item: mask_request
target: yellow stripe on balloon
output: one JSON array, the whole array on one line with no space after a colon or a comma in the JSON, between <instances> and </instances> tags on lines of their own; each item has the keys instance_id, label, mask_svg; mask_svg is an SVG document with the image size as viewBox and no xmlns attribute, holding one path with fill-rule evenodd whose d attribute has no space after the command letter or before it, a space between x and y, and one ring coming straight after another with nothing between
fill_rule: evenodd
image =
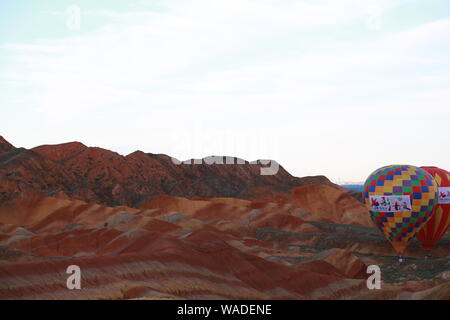
<instances>
[{"instance_id":1,"label":"yellow stripe on balloon","mask_svg":"<svg viewBox=\"0 0 450 320\"><path fill-rule=\"evenodd\" d=\"M441 207L438 207L435 212L434 217L435 220L433 234L434 236L438 231L441 221L443 215L443 211Z\"/></svg>"}]
</instances>

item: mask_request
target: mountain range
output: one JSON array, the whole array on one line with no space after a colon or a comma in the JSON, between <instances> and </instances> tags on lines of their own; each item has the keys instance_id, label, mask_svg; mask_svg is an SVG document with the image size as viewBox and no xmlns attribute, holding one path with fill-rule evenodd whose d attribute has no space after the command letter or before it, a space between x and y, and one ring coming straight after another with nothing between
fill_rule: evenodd
<instances>
[{"instance_id":1,"label":"mountain range","mask_svg":"<svg viewBox=\"0 0 450 320\"><path fill-rule=\"evenodd\" d=\"M29 149L15 147L0 136L0 204L25 194L39 194L49 196L64 196L89 202L93 201L101 204L113 206L122 205L137 207L156 195L164 194L189 198L204 197L229 197L245 199L252 199L287 195L292 188L303 185L320 184L335 186L325 176L298 178L291 175L281 166L275 175L261 175L260 170L264 166L260 161L250 162L232 157L216 157L212 160L222 160L223 164L211 164L211 157L197 160L196 162L188 160L178 165L179 161L163 154L146 153L139 151L123 156L115 152L97 147L88 147L79 142L73 142L55 145L44 145ZM235 164L229 164L231 160Z\"/></svg>"},{"instance_id":2,"label":"mountain range","mask_svg":"<svg viewBox=\"0 0 450 320\"><path fill-rule=\"evenodd\" d=\"M88 147L79 142L39 146L31 149L17 148L0 136L0 299L450 299L450 239L447 235L433 251L434 258L427 261L423 259L424 253L416 240L407 248L405 264L399 265L394 252L379 230L375 228L364 205L356 199L358 194L336 185L323 176L297 178L280 167L276 175L261 175L261 169L269 164L261 161L248 162L230 157L236 164L211 164L211 157L185 163L174 161L170 156L137 151L125 156L99 147ZM76 264L82 269L82 290L68 290L66 286L66 267ZM368 290L366 283L368 266L375 264L382 268L383 290Z\"/></svg>"}]
</instances>

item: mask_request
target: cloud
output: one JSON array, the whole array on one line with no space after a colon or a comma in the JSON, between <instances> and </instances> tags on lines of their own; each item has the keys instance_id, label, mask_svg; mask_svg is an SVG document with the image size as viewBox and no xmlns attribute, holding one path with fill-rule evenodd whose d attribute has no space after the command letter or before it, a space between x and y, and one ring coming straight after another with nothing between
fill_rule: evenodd
<instances>
[{"instance_id":1,"label":"cloud","mask_svg":"<svg viewBox=\"0 0 450 320\"><path fill-rule=\"evenodd\" d=\"M360 132L368 132L376 113L408 121L396 124L399 138L409 139L408 129L420 126L422 117L445 119L450 117L447 105L450 69L448 65L450 20L442 20L394 33L382 33L374 37L369 35L362 41L331 39L328 33L343 25L363 21L357 26L364 28L374 5L379 16L405 2L401 1L286 1L281 4L267 1L170 1L156 11L147 10L124 12L109 10L90 10L82 7L81 32L87 19L108 18L104 25L89 32L74 33L66 38L25 43L8 43L0 49L9 60L2 73L0 83L13 83L16 89L4 97L14 102L13 93L23 94L23 88L29 88L19 109L25 104L30 112L52 126L63 124L65 130L75 136L84 134L96 144L114 148L134 141L134 147L148 151L169 153L181 159L205 155L224 153L250 159L274 158L298 175L325 173L335 178L340 172L350 180L360 180L365 167L373 164L354 148L368 143ZM379 144L390 139L389 124L383 123L384 131L369 139ZM272 140L270 146L258 143L257 136ZM355 167L344 166L353 159L360 159ZM233 144L216 136L233 136ZM179 149L178 141L195 145ZM440 135L436 143L445 143L447 138ZM414 151L407 151L411 159L415 157ZM400 157L401 153L393 150L392 155ZM430 131L424 135L431 140ZM255 144L264 146L252 149Z\"/></svg>"}]
</instances>

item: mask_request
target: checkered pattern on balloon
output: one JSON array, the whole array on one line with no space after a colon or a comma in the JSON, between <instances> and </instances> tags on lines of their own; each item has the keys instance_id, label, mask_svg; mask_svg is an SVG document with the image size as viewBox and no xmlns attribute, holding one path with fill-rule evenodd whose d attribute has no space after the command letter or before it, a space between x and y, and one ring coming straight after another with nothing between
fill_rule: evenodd
<instances>
[{"instance_id":1,"label":"checkered pattern on balloon","mask_svg":"<svg viewBox=\"0 0 450 320\"><path fill-rule=\"evenodd\" d=\"M438 200L438 189L433 177L424 170L415 166L405 165L389 165L381 168L373 172L365 182L363 194L366 205L370 212L371 219L384 234L398 252L402 254L408 243L427 221L433 213L433 209ZM404 211L396 210L381 212L371 210L370 196L410 196L411 207Z\"/></svg>"}]
</instances>

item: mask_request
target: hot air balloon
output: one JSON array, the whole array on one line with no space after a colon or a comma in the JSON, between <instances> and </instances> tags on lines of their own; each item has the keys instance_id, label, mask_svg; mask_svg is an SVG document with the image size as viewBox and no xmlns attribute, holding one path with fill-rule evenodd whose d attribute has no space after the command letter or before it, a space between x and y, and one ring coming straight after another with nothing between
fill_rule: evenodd
<instances>
[{"instance_id":1,"label":"hot air balloon","mask_svg":"<svg viewBox=\"0 0 450 320\"><path fill-rule=\"evenodd\" d=\"M391 243L396 252L399 254L399 262L403 261L402 256L409 242L432 215L438 198L438 187L433 177L424 170L415 166L405 165L389 165L381 168L373 172L367 179L364 185L363 198L373 221Z\"/></svg>"},{"instance_id":2,"label":"hot air balloon","mask_svg":"<svg viewBox=\"0 0 450 320\"><path fill-rule=\"evenodd\" d=\"M438 186L438 202L433 215L416 236L421 243L424 249L428 250L427 256L429 256L432 249L441 239L450 227L450 173L446 170L435 167L420 167L433 176Z\"/></svg>"}]
</instances>

